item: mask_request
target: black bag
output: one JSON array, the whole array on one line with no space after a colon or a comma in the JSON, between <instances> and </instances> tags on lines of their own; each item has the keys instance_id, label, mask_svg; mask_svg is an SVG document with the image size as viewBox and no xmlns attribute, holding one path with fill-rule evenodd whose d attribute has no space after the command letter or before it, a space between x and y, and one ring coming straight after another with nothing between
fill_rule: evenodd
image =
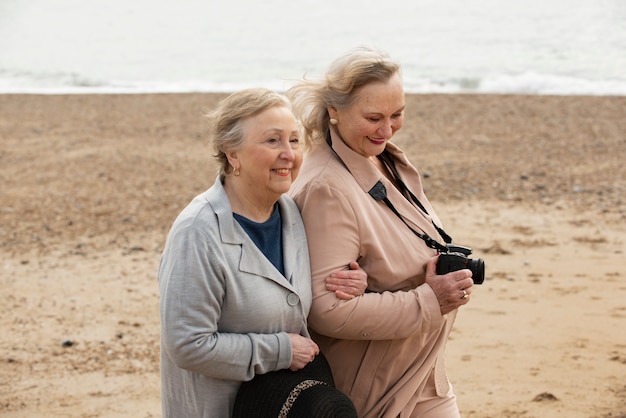
<instances>
[{"instance_id":1,"label":"black bag","mask_svg":"<svg viewBox=\"0 0 626 418\"><path fill-rule=\"evenodd\" d=\"M321 352L314 360L302 369L294 372L288 369L281 370L255 376L252 380L242 384L238 392L234 406L233 418L358 418L354 405L347 396L335 388L334 380L328 362Z\"/></svg>"}]
</instances>

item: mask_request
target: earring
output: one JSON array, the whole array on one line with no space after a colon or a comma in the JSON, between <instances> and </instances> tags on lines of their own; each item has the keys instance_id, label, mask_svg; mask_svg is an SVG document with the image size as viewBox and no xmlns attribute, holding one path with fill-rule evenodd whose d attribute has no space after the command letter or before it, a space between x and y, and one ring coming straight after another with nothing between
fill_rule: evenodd
<instances>
[{"instance_id":1,"label":"earring","mask_svg":"<svg viewBox=\"0 0 626 418\"><path fill-rule=\"evenodd\" d=\"M331 119L329 120L330 124L335 125L337 124L337 120L333 118L329 118Z\"/></svg>"},{"instance_id":2,"label":"earring","mask_svg":"<svg viewBox=\"0 0 626 418\"><path fill-rule=\"evenodd\" d=\"M234 168L233 172L234 176L238 176L240 175L240 171L239 168Z\"/></svg>"}]
</instances>

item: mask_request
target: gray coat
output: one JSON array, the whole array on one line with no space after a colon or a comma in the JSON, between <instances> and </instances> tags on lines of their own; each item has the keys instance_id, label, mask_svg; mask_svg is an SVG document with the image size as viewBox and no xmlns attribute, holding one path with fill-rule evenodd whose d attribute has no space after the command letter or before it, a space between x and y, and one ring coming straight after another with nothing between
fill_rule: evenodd
<instances>
[{"instance_id":1,"label":"gray coat","mask_svg":"<svg viewBox=\"0 0 626 418\"><path fill-rule=\"evenodd\" d=\"M292 353L288 332L308 336L306 320L311 304L311 280L309 258L304 227L295 203L287 195L278 199L281 216L285 278L268 260L234 219L228 198L218 177L213 186L193 199L177 218L169 233L159 268L161 335L161 393L164 418L209 417L229 417L239 385L259 374L290 367Z\"/></svg>"}]
</instances>

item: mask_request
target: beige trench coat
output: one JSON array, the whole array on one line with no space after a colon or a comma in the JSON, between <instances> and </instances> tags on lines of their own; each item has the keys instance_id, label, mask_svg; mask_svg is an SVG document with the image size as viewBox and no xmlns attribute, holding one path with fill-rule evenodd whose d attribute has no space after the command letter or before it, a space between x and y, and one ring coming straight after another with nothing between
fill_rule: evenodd
<instances>
[{"instance_id":1,"label":"beige trench coat","mask_svg":"<svg viewBox=\"0 0 626 418\"><path fill-rule=\"evenodd\" d=\"M401 195L399 191L383 176L368 159L354 152L333 132L332 139L333 149L326 143L318 144L305 157L302 169L290 192L300 209L306 229L311 261L313 302L309 318L312 335L330 362L338 388L349 395L357 408L360 417L410 417L425 389L440 396L452 394L443 365L443 355L446 341L456 315L456 310L443 317L433 291L425 282L425 263L437 253L419 238L381 201L375 200L367 193L379 180L385 185L389 199L412 227L444 243L431 222L440 223L423 192L420 176L401 150L390 142L386 149L393 154L399 172L405 183L423 204L430 215L425 214ZM325 288L324 279L332 272L347 266L351 260L357 260L368 275L368 290L363 296L347 301L340 300Z\"/></svg>"}]
</instances>

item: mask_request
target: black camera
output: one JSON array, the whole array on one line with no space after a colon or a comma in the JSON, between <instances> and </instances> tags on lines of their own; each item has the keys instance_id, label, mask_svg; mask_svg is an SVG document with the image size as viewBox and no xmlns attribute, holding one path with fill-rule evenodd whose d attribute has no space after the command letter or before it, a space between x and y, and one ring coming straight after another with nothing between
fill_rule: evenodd
<instances>
[{"instance_id":1,"label":"black camera","mask_svg":"<svg viewBox=\"0 0 626 418\"><path fill-rule=\"evenodd\" d=\"M470 248L451 244L447 244L448 252L440 254L436 268L437 275L442 275L454 271L465 269L469 269L472 273L472 278L475 284L482 284L484 281L484 276L485 272L484 267L484 261L481 259L471 259L467 257L473 252Z\"/></svg>"}]
</instances>

